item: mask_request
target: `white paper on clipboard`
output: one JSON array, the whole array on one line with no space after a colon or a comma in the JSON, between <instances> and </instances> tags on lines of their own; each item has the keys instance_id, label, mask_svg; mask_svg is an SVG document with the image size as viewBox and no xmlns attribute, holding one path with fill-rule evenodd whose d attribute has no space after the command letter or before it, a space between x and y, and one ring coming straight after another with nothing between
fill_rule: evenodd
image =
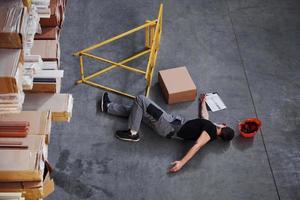
<instances>
[{"instance_id":1,"label":"white paper on clipboard","mask_svg":"<svg viewBox=\"0 0 300 200\"><path fill-rule=\"evenodd\" d=\"M206 103L209 108L212 112L214 112L228 108L226 106L218 94L219 93L207 93L206 96Z\"/></svg>"}]
</instances>

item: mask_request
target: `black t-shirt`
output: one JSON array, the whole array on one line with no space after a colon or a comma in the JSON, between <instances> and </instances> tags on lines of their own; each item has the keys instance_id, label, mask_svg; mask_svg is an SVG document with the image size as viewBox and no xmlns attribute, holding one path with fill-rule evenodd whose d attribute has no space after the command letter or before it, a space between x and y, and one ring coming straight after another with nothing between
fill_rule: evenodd
<instances>
[{"instance_id":1,"label":"black t-shirt","mask_svg":"<svg viewBox=\"0 0 300 200\"><path fill-rule=\"evenodd\" d=\"M203 131L206 131L210 137L211 141L212 140L216 139L217 135L217 128L211 121L204 119L197 118L197 119L190 120L185 123L181 128L177 134L178 137L188 140L197 140Z\"/></svg>"}]
</instances>

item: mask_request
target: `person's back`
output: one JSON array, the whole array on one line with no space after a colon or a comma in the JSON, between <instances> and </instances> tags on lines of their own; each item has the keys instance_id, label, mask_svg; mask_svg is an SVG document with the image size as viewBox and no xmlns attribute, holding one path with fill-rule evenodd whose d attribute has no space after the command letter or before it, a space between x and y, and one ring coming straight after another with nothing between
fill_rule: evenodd
<instances>
[{"instance_id":1,"label":"person's back","mask_svg":"<svg viewBox=\"0 0 300 200\"><path fill-rule=\"evenodd\" d=\"M206 131L210 137L211 141L212 140L216 139L217 135L217 127L210 121L206 119L200 118L195 118L197 119L190 120L185 123L181 128L177 134L177 136L183 139L188 140L197 140L203 131Z\"/></svg>"}]
</instances>

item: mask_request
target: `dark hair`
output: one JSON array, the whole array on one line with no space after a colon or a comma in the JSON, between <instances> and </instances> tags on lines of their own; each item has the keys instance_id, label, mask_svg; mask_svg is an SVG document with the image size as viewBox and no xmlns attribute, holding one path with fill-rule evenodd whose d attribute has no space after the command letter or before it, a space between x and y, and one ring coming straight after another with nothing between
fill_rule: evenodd
<instances>
[{"instance_id":1,"label":"dark hair","mask_svg":"<svg viewBox=\"0 0 300 200\"><path fill-rule=\"evenodd\" d=\"M223 140L228 141L232 140L234 136L234 130L232 128L228 127L225 127L221 129L221 133L220 135Z\"/></svg>"}]
</instances>

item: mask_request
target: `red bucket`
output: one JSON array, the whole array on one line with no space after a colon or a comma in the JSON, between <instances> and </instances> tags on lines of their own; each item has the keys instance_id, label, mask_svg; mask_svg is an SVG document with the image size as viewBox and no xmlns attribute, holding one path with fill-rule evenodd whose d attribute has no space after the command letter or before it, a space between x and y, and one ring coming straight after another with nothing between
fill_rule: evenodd
<instances>
[{"instance_id":1,"label":"red bucket","mask_svg":"<svg viewBox=\"0 0 300 200\"><path fill-rule=\"evenodd\" d=\"M239 123L239 127L240 135L241 135L246 138L251 138L255 136L260 127L261 127L262 123L259 119L255 118L249 118Z\"/></svg>"}]
</instances>

